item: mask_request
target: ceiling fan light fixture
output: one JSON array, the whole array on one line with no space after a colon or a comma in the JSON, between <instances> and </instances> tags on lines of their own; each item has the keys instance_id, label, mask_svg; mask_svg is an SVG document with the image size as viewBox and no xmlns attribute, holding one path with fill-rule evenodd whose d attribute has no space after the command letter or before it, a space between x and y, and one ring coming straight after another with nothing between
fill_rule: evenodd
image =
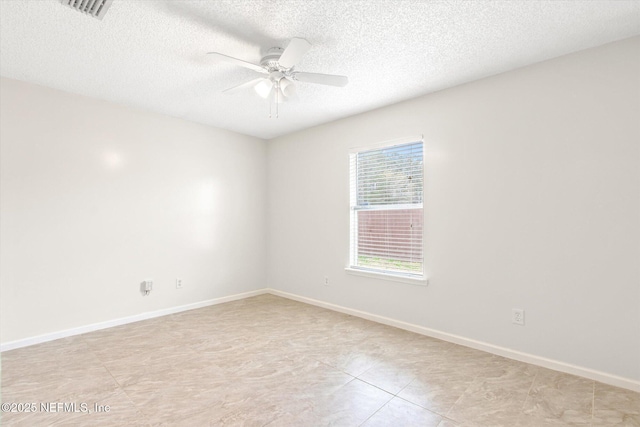
<instances>
[{"instance_id":1,"label":"ceiling fan light fixture","mask_svg":"<svg viewBox=\"0 0 640 427\"><path fill-rule=\"evenodd\" d=\"M279 86L281 90L283 95L288 98L295 96L296 92L296 88L295 84L288 79L286 78L282 78L279 82Z\"/></svg>"},{"instance_id":2,"label":"ceiling fan light fixture","mask_svg":"<svg viewBox=\"0 0 640 427\"><path fill-rule=\"evenodd\" d=\"M268 98L272 90L273 86L272 82L270 80L266 79L264 80L263 80L254 87L259 96L263 98Z\"/></svg>"}]
</instances>

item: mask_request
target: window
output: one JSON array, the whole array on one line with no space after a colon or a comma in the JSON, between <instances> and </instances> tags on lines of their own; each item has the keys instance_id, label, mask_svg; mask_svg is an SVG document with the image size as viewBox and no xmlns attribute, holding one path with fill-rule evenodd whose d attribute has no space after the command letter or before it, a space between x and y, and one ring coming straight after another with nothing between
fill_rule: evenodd
<instances>
[{"instance_id":1,"label":"window","mask_svg":"<svg viewBox=\"0 0 640 427\"><path fill-rule=\"evenodd\" d=\"M350 157L350 211L350 269L364 272L381 273L420 279L424 278L423 235L423 142L421 141L389 145L374 150L351 152Z\"/></svg>"}]
</instances>

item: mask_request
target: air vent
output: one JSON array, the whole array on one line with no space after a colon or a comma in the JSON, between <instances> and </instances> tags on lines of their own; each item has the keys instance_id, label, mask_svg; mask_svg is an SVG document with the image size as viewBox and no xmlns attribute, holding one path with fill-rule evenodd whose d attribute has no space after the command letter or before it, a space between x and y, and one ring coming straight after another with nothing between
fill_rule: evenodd
<instances>
[{"instance_id":1,"label":"air vent","mask_svg":"<svg viewBox=\"0 0 640 427\"><path fill-rule=\"evenodd\" d=\"M79 11L84 13L95 17L99 19L103 18L110 6L113 0L59 0L63 5L67 5Z\"/></svg>"}]
</instances>

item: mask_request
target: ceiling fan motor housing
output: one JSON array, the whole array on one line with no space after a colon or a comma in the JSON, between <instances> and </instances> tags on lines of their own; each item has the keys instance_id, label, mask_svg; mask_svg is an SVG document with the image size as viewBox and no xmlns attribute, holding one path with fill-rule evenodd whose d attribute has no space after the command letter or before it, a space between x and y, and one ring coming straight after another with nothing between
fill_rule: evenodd
<instances>
[{"instance_id":1,"label":"ceiling fan motor housing","mask_svg":"<svg viewBox=\"0 0 640 427\"><path fill-rule=\"evenodd\" d=\"M279 71L283 71L286 69L282 67L278 62L284 50L283 48L273 47L268 50L266 55L260 60L260 65L266 68L268 72Z\"/></svg>"}]
</instances>

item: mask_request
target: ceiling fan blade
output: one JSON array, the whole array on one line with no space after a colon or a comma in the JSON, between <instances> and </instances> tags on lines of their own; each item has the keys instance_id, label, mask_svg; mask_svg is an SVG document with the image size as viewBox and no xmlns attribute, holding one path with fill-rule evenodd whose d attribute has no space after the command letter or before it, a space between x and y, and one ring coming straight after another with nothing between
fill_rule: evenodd
<instances>
[{"instance_id":1,"label":"ceiling fan blade","mask_svg":"<svg viewBox=\"0 0 640 427\"><path fill-rule=\"evenodd\" d=\"M215 59L231 63L262 73L269 73L262 66L248 62L232 57L216 52L208 52L208 54L215 58Z\"/></svg>"},{"instance_id":2,"label":"ceiling fan blade","mask_svg":"<svg viewBox=\"0 0 640 427\"><path fill-rule=\"evenodd\" d=\"M344 76L315 73L299 72L293 73L293 78L298 81L309 83L312 83L326 85L342 87L346 86L348 83L348 77Z\"/></svg>"},{"instance_id":3,"label":"ceiling fan blade","mask_svg":"<svg viewBox=\"0 0 640 427\"><path fill-rule=\"evenodd\" d=\"M282 67L287 68L292 67L297 64L305 53L310 49L311 45L309 42L304 39L300 38L293 38L278 60L278 62Z\"/></svg>"},{"instance_id":4,"label":"ceiling fan blade","mask_svg":"<svg viewBox=\"0 0 640 427\"><path fill-rule=\"evenodd\" d=\"M234 93L240 91L244 89L253 87L258 84L265 79L261 77L259 78L253 79L235 86L228 88L223 91L223 93Z\"/></svg>"}]
</instances>

